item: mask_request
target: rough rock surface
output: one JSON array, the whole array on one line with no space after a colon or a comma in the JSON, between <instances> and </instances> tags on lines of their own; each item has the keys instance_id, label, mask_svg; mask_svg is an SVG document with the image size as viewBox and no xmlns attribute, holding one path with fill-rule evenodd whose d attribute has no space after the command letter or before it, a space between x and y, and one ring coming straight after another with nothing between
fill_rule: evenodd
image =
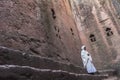
<instances>
[{"instance_id":1,"label":"rough rock surface","mask_svg":"<svg viewBox=\"0 0 120 80\"><path fill-rule=\"evenodd\" d=\"M101 71L100 73L102 74L94 75L86 74L87 72L83 69L82 68L71 64L67 64L54 61L50 59L42 57L30 55L22 52L18 50L14 50L9 48L3 47L0 46L0 80L89 80L98 80L107 79L108 77L108 73ZM111 74L114 73L110 71L109 73Z\"/></svg>"},{"instance_id":2,"label":"rough rock surface","mask_svg":"<svg viewBox=\"0 0 120 80\"><path fill-rule=\"evenodd\" d=\"M81 66L76 66L72 64L68 64L57 61L51 60L53 59L38 56L34 56L27 53L22 52L18 50L8 49L10 48L2 47L0 45L0 65L7 65L5 64L10 65L14 65L12 64L17 65L24 66L28 66L41 69L45 69L58 70L68 71L70 72L79 73L83 74L86 73L86 70L80 67Z\"/></svg>"},{"instance_id":3,"label":"rough rock surface","mask_svg":"<svg viewBox=\"0 0 120 80\"><path fill-rule=\"evenodd\" d=\"M101 80L105 78L107 78L107 76L103 75L95 75L81 74L77 74L64 71L57 70L43 69L39 69L31 67L24 66L8 65L3 65L5 66L0 66L0 79L3 80L89 80L87 79L92 80Z\"/></svg>"},{"instance_id":4,"label":"rough rock surface","mask_svg":"<svg viewBox=\"0 0 120 80\"><path fill-rule=\"evenodd\" d=\"M83 69L82 68L71 64L67 64L51 60L51 59L43 57L35 56L28 54L22 52L18 50L14 50L9 48L3 47L0 46L0 79L3 80L89 80L98 80L107 79L109 74L113 75L114 73L114 71L101 71L100 74L90 75L91 74L86 74L87 72Z\"/></svg>"},{"instance_id":5,"label":"rough rock surface","mask_svg":"<svg viewBox=\"0 0 120 80\"><path fill-rule=\"evenodd\" d=\"M120 53L119 55L120 49L120 44L119 46L120 40L120 31L119 23L120 19L119 21L120 5L120 1L118 0L71 0L71 3L73 11L74 18L77 25L77 30L78 28L79 32L80 39L82 43L83 44L87 45L87 47L89 51L92 55L94 63L97 66L95 67L101 68L110 67L112 65L116 66L119 65L120 57Z\"/></svg>"},{"instance_id":6,"label":"rough rock surface","mask_svg":"<svg viewBox=\"0 0 120 80\"><path fill-rule=\"evenodd\" d=\"M119 46L120 40L120 26L119 28L120 22L120 1L118 0L0 0L0 45L15 49L34 55L39 55L43 57L50 58L53 60L59 61L67 63L70 63L82 66L82 64L80 56L80 51L81 51L80 47L84 44L86 45L88 50L91 54L93 58L94 63L98 70L99 69L110 68L110 67L114 68L120 72L119 68L120 64L120 53L119 55L120 49L120 44ZM0 62L1 64L5 64L4 62ZM113 66L116 64L118 66ZM8 59L9 62L9 58L5 58Z\"/></svg>"},{"instance_id":7,"label":"rough rock surface","mask_svg":"<svg viewBox=\"0 0 120 80\"><path fill-rule=\"evenodd\" d=\"M81 60L80 57L79 53L80 51L80 46L81 44L78 36L78 32L75 25L75 22L74 22L71 10L69 3L69 1L65 2L64 0L53 1L55 0L0 0L0 45L5 46L11 48L18 49L22 51L27 52L31 54L38 55L45 57L48 57L58 61L74 63L75 64L81 64L80 61Z\"/></svg>"}]
</instances>

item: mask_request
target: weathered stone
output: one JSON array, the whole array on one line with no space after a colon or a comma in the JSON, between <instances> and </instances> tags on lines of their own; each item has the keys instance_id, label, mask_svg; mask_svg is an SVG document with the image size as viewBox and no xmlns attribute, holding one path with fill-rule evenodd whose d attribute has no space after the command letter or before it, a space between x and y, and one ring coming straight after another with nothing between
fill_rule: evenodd
<instances>
[{"instance_id":1,"label":"weathered stone","mask_svg":"<svg viewBox=\"0 0 120 80\"><path fill-rule=\"evenodd\" d=\"M119 12L120 7L119 4L120 3L119 0L105 0L107 1L101 0L88 0L90 1L84 0L71 0L71 3L73 11L74 18L78 28L81 42L87 46L88 51L92 54L93 60L94 63L97 68L102 68L100 69L107 67L108 69L108 66L115 63L119 63L120 58L119 55L120 50L119 47L120 47L119 44L120 41L119 36L119 20L117 19L118 17L116 16ZM91 40L91 35L94 35L94 39L92 38Z\"/></svg>"},{"instance_id":2,"label":"weathered stone","mask_svg":"<svg viewBox=\"0 0 120 80\"><path fill-rule=\"evenodd\" d=\"M43 57L30 55L29 53L25 53L18 50L8 49L10 48L2 47L0 45L0 65L4 65L6 64L13 65L11 64L25 66L29 66L42 69L47 69L58 70L62 70L71 72L80 73L86 73L86 70L79 66L79 67L72 64L68 64L57 61L51 60L53 59Z\"/></svg>"},{"instance_id":3,"label":"weathered stone","mask_svg":"<svg viewBox=\"0 0 120 80\"><path fill-rule=\"evenodd\" d=\"M43 56L44 57L48 57L58 61L66 62L70 62L76 64L81 64L80 61L80 54L79 56L80 51L79 49L81 44L77 33L78 33L74 22L71 10L69 3L69 1L65 2L60 0L52 2L54 1L50 0L17 0L1 0L0 3L0 43L3 47L4 46L11 48L18 49L25 52L29 52L30 54ZM72 27L72 33L70 30ZM74 53L76 55L71 55ZM76 57L76 59L73 58Z\"/></svg>"},{"instance_id":4,"label":"weathered stone","mask_svg":"<svg viewBox=\"0 0 120 80\"><path fill-rule=\"evenodd\" d=\"M89 80L87 79L92 80L101 80L108 77L109 76L101 75L93 75L83 74L83 75L81 74L71 73L58 70L42 69L32 68L34 67L23 66L9 65L5 65L1 66L0 64L0 79L3 80Z\"/></svg>"},{"instance_id":5,"label":"weathered stone","mask_svg":"<svg viewBox=\"0 0 120 80\"><path fill-rule=\"evenodd\" d=\"M93 61L97 69L108 68L109 68L110 65L119 64L120 58L120 53L119 55L120 49L120 44L119 46L120 40L120 26L119 28L120 22L119 18L120 10L120 1L118 0L63 0L0 0L0 46L4 46L18 50L28 53L23 56L20 54L3 50L1 50L1 59L0 64L13 64L13 63L21 65L34 65L38 68L40 66L36 64L39 63L43 64L42 67L46 68L50 67L53 68L53 63L55 62L49 62L49 60L43 59L39 61L39 58L32 57L35 55L38 55L43 57L50 58L54 60L66 63L71 63L77 65L82 66L82 62L80 56L80 51L81 51L80 47L84 44L86 45L88 50L91 54L93 58ZM59 68L55 66L59 66L61 69L61 64L54 64L54 67L55 68ZM33 56L29 56L28 54L32 54ZM44 65L48 64L49 66L47 67ZM93 36L91 39L91 35ZM72 70L71 68L68 70ZM63 68L66 69L66 67ZM18 56L17 58L15 57Z\"/></svg>"}]
</instances>

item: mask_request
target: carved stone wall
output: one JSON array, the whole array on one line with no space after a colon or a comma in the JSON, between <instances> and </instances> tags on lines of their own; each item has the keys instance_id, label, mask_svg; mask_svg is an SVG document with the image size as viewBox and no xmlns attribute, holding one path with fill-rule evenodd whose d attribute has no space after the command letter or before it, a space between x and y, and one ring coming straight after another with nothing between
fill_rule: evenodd
<instances>
[{"instance_id":1,"label":"carved stone wall","mask_svg":"<svg viewBox=\"0 0 120 80\"><path fill-rule=\"evenodd\" d=\"M15 49L19 49L20 50L31 54L38 55L51 58L55 60L59 60L64 62L68 62L76 64L82 64L80 61L80 50L81 42L78 36L78 32L74 19L72 15L72 11L69 0L0 0L0 45Z\"/></svg>"},{"instance_id":2,"label":"carved stone wall","mask_svg":"<svg viewBox=\"0 0 120 80\"><path fill-rule=\"evenodd\" d=\"M119 4L120 4L119 0L88 0L90 1L84 0L71 0L73 6L72 6L74 17L76 21L77 27L79 31L79 34L82 44L84 44L88 47L88 51L92 54L93 60L95 64L98 68L107 67L108 67L108 65L119 63L120 59L120 53L119 55L120 49L119 50L120 46L119 44L120 42L119 25L119 11L120 7Z\"/></svg>"}]
</instances>

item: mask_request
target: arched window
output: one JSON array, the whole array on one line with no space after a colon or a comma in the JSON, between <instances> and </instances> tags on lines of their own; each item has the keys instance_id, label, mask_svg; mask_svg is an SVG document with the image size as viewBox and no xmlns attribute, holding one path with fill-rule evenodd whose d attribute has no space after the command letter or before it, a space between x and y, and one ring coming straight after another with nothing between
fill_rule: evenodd
<instances>
[{"instance_id":1,"label":"arched window","mask_svg":"<svg viewBox=\"0 0 120 80\"><path fill-rule=\"evenodd\" d=\"M106 35L109 36L113 35L113 33L111 29L112 28L106 28Z\"/></svg>"},{"instance_id":2,"label":"arched window","mask_svg":"<svg viewBox=\"0 0 120 80\"><path fill-rule=\"evenodd\" d=\"M90 34L89 39L90 37L91 42L95 42L96 40L95 35L94 34Z\"/></svg>"}]
</instances>

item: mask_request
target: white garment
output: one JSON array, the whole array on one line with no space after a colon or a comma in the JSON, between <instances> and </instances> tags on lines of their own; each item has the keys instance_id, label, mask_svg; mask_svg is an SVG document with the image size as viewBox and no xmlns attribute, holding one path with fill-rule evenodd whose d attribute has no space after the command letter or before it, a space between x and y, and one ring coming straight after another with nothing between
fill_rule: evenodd
<instances>
[{"instance_id":1,"label":"white garment","mask_svg":"<svg viewBox=\"0 0 120 80\"><path fill-rule=\"evenodd\" d=\"M96 71L96 69L93 63L92 64L92 59L90 55L89 55L87 59L88 59L86 66L87 72L90 73L95 73Z\"/></svg>"},{"instance_id":2,"label":"white garment","mask_svg":"<svg viewBox=\"0 0 120 80\"><path fill-rule=\"evenodd\" d=\"M83 62L84 68L86 68L88 73L95 73L96 72L96 68L95 68L93 63L92 62L92 58L90 54L85 50L84 49L82 46L81 57ZM84 45L84 47L85 47L85 46Z\"/></svg>"},{"instance_id":3,"label":"white garment","mask_svg":"<svg viewBox=\"0 0 120 80\"><path fill-rule=\"evenodd\" d=\"M81 52L81 56L83 63L84 67L84 69L87 63L87 52L84 50L82 50Z\"/></svg>"}]
</instances>

